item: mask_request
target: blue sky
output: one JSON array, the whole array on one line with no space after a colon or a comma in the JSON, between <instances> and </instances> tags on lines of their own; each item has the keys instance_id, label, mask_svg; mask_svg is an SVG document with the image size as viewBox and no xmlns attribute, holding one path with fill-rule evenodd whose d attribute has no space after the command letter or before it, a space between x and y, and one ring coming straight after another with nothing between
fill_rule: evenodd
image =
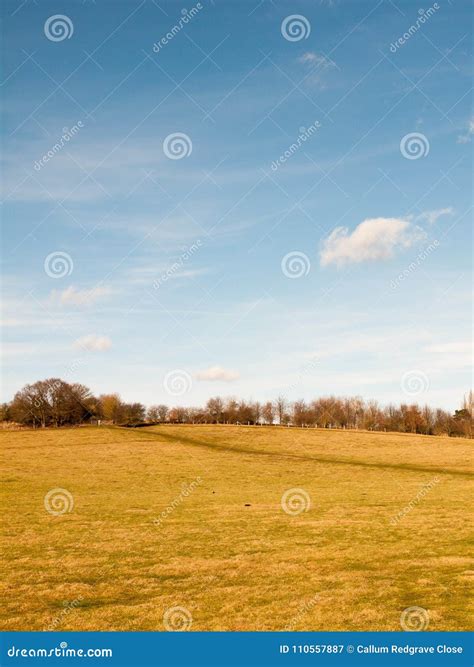
<instances>
[{"instance_id":1,"label":"blue sky","mask_svg":"<svg viewBox=\"0 0 474 667\"><path fill-rule=\"evenodd\" d=\"M195 406L216 394L268 400L282 393L292 400L330 394L357 395L382 401L414 401L454 409L470 386L471 155L474 126L470 101L472 69L469 3L453 0L419 7L404 1L259 1L182 3L148 0L55 2L26 0L3 5L3 315L4 379L2 397L6 401L25 383L52 376L87 384L96 393L119 391L125 400Z\"/></svg>"}]
</instances>

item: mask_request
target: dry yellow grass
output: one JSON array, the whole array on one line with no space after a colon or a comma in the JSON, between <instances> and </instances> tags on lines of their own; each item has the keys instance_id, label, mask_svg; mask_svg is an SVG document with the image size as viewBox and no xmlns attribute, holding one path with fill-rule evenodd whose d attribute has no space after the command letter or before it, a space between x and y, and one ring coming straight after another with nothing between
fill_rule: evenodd
<instances>
[{"instance_id":1,"label":"dry yellow grass","mask_svg":"<svg viewBox=\"0 0 474 667\"><path fill-rule=\"evenodd\" d=\"M473 569L468 547L471 440L393 434L228 426L164 426L144 429L91 428L0 433L7 470L3 487L4 563L1 627L16 630L163 630L163 614L176 604L190 610L193 630L400 630L400 614L406 607L419 606L429 610L429 630L469 630L468 588ZM74 503L72 510L56 517L44 509L45 493L58 487L71 492ZM301 488L310 499L310 507L296 515L287 514L280 505L284 492ZM392 519L412 501L411 509L397 522Z\"/></svg>"}]
</instances>

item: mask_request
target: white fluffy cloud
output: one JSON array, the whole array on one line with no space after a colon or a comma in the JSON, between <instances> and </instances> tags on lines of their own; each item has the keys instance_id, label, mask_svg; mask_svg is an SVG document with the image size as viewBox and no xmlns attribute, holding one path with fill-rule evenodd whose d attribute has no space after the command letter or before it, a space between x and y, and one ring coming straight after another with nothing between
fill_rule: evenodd
<instances>
[{"instance_id":1,"label":"white fluffy cloud","mask_svg":"<svg viewBox=\"0 0 474 667\"><path fill-rule=\"evenodd\" d=\"M109 294L111 290L106 287L96 287L89 290L80 290L72 286L71 286L62 291L58 291L54 290L52 293L52 299L63 305L89 305L100 299L100 298Z\"/></svg>"},{"instance_id":2,"label":"white fluffy cloud","mask_svg":"<svg viewBox=\"0 0 474 667\"><path fill-rule=\"evenodd\" d=\"M207 369L196 374L196 378L199 380L208 381L219 381L230 382L236 380L240 377L238 373L234 371L223 368L219 366L214 366Z\"/></svg>"},{"instance_id":3,"label":"white fluffy cloud","mask_svg":"<svg viewBox=\"0 0 474 667\"><path fill-rule=\"evenodd\" d=\"M102 336L94 334L90 334L76 340L74 344L74 347L82 349L86 349L90 351L104 351L110 349L112 345L110 338L106 336Z\"/></svg>"},{"instance_id":4,"label":"white fluffy cloud","mask_svg":"<svg viewBox=\"0 0 474 667\"><path fill-rule=\"evenodd\" d=\"M351 232L345 227L336 227L323 242L320 258L322 267L333 263L339 266L346 264L387 259L391 257L397 249L409 247L426 235L423 231L408 220L396 218L385 218L381 217L364 220Z\"/></svg>"}]
</instances>

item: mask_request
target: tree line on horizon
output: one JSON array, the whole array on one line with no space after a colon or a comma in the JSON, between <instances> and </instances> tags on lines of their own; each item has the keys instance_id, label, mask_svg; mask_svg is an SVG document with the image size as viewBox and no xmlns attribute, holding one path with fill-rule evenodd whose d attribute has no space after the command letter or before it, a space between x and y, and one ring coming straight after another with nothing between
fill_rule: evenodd
<instances>
[{"instance_id":1,"label":"tree line on horizon","mask_svg":"<svg viewBox=\"0 0 474 667\"><path fill-rule=\"evenodd\" d=\"M71 426L100 421L123 426L164 423L197 424L201 423L255 425L272 425L393 431L424 434L472 437L474 398L471 390L464 398L461 407L452 414L445 410L405 403L394 405L380 406L376 400L365 400L360 397L321 397L308 402L303 400L289 402L281 395L275 401L260 402L218 397L210 398L204 407L170 407L163 404L146 407L140 403L125 403L117 392L95 396L87 386L76 383L68 383L56 377L27 385L16 393L12 401L1 405L0 420L35 428Z\"/></svg>"}]
</instances>

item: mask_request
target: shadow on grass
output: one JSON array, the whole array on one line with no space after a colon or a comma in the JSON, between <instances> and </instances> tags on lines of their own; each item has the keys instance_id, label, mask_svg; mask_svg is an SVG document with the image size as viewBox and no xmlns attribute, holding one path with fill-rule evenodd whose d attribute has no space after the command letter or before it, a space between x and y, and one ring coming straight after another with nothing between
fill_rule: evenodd
<instances>
[{"instance_id":1,"label":"shadow on grass","mask_svg":"<svg viewBox=\"0 0 474 667\"><path fill-rule=\"evenodd\" d=\"M294 454L275 451L263 451L258 449L212 443L187 436L178 436L161 431L147 431L139 429L132 432L137 436L145 436L151 441L158 440L193 446L217 451L291 460L312 461L319 463L389 470L449 475L470 479L474 477L474 473L448 468L410 464L398 464L369 462L352 459L344 459L332 457L326 457Z\"/></svg>"}]
</instances>

